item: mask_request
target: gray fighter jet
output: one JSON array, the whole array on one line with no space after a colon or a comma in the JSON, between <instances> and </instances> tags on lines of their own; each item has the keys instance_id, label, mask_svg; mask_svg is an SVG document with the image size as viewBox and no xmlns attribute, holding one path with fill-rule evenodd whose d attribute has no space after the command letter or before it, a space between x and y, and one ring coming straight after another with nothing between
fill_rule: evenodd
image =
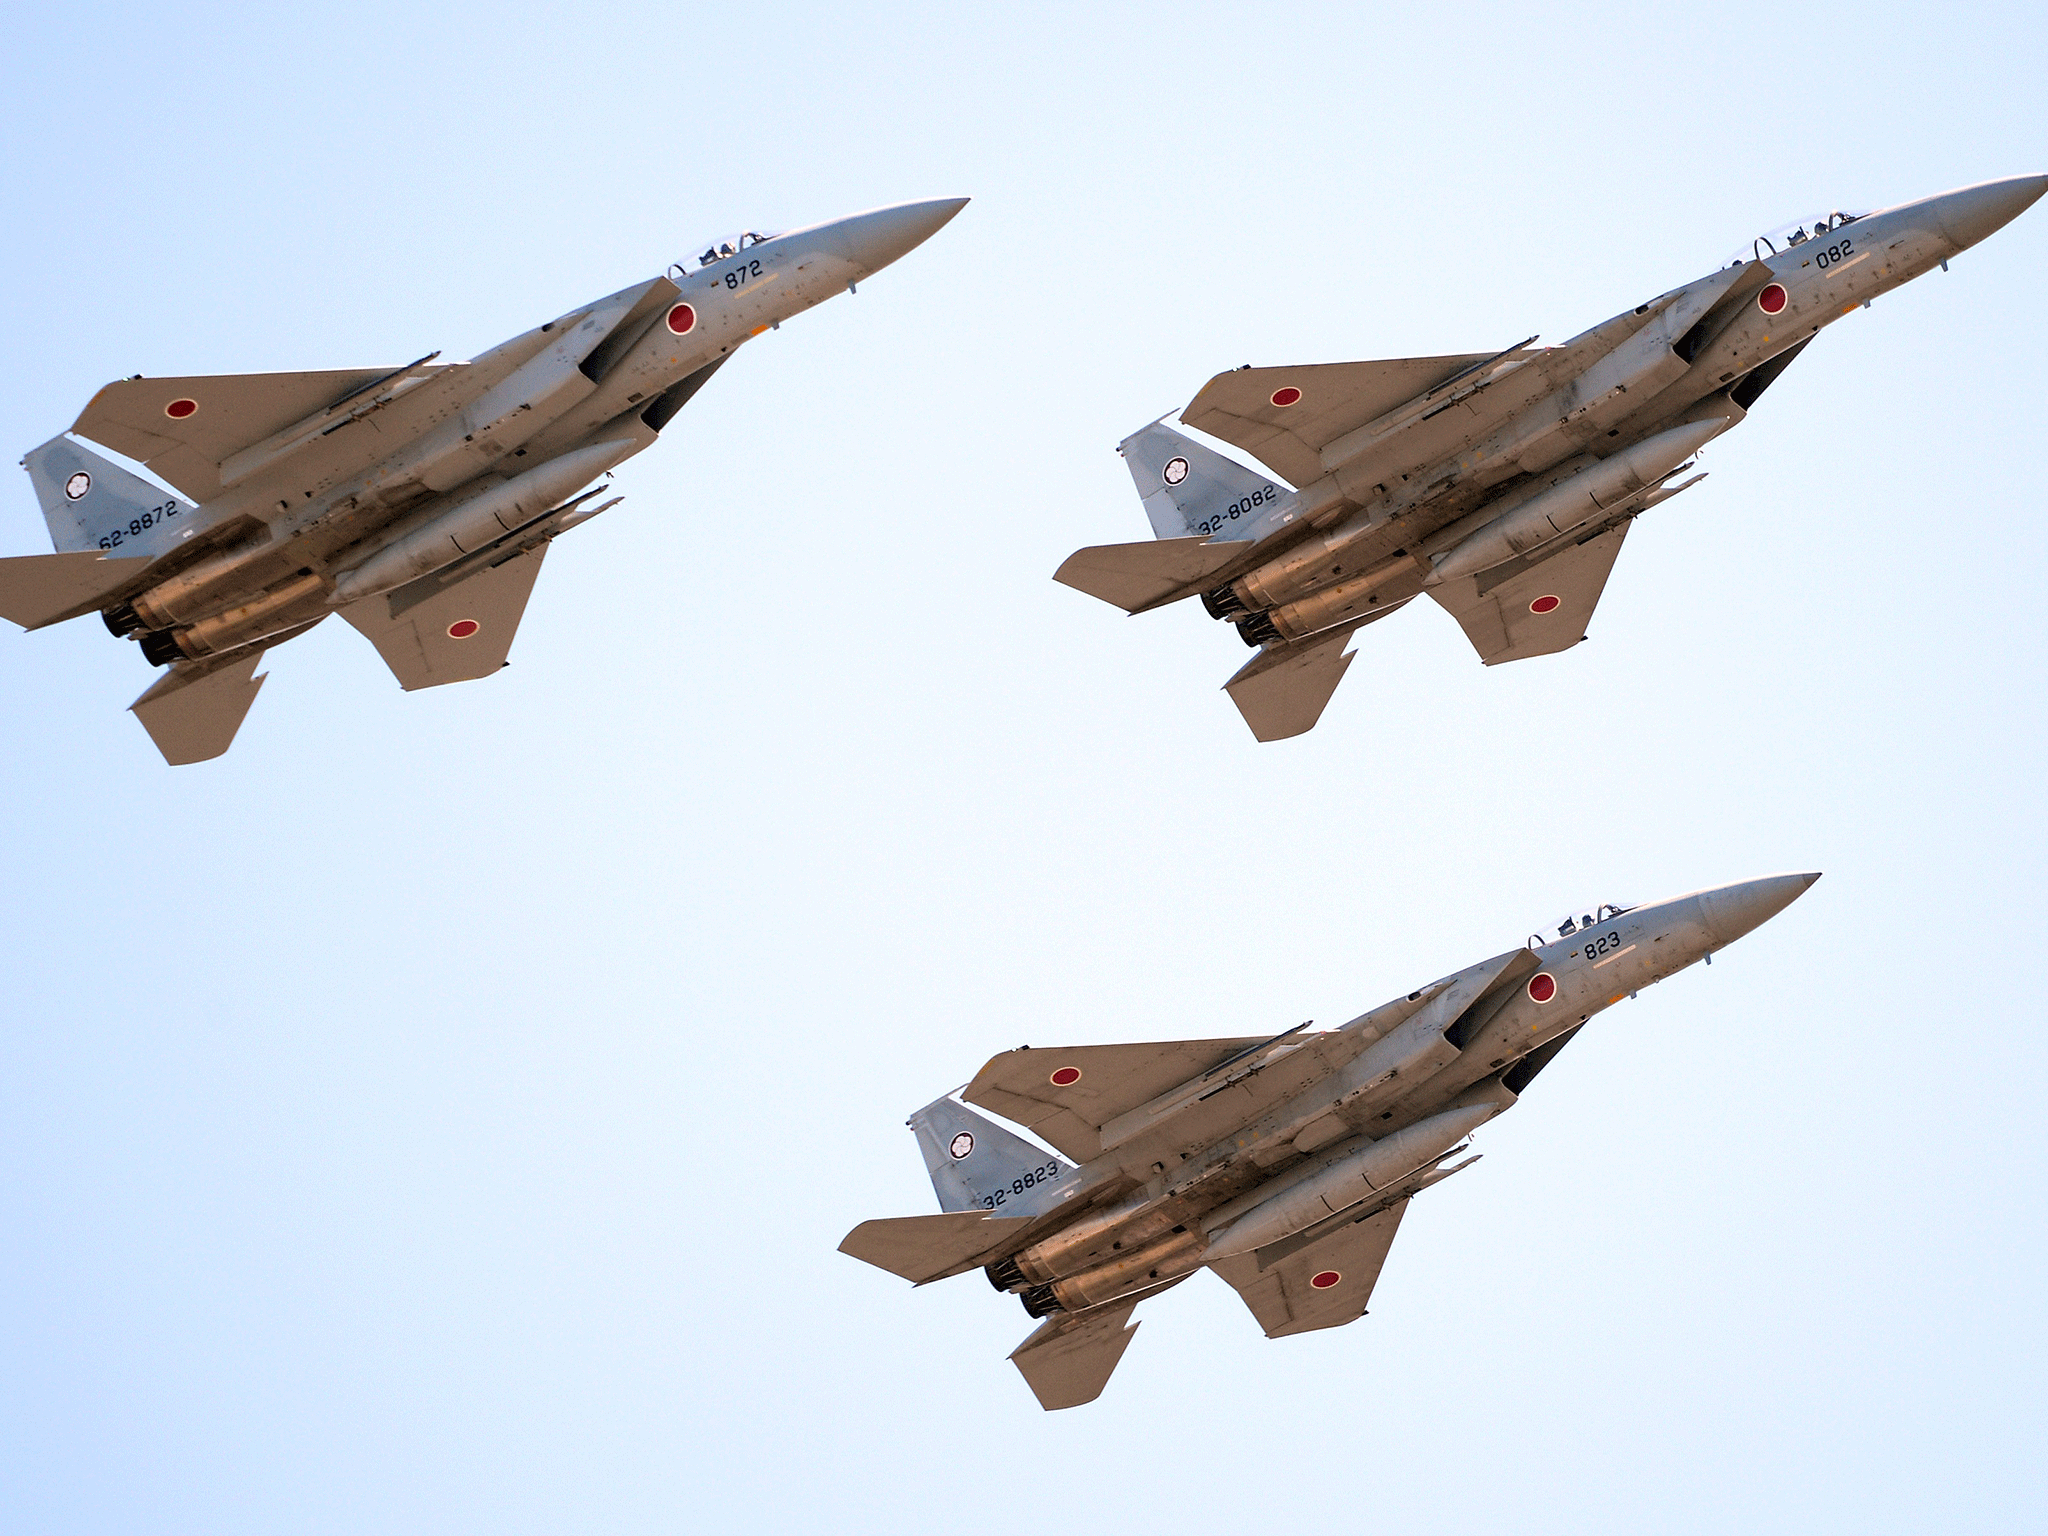
<instances>
[{"instance_id":1,"label":"gray fighter jet","mask_svg":"<svg viewBox=\"0 0 2048 1536\"><path fill-rule=\"evenodd\" d=\"M462 364L436 365L436 353L399 369L124 380L102 388L71 428L24 458L58 554L0 560L0 614L30 629L100 611L113 634L138 639L144 658L167 671L131 706L170 763L215 757L228 748L264 678L253 674L263 653L338 612L371 641L406 690L486 676L502 667L550 540L618 502L589 485L647 446L740 345L888 266L947 224L966 199L902 204L779 235L744 234L706 249L698 260L572 311ZM147 466L170 491L92 451L84 438Z\"/></svg>"},{"instance_id":2,"label":"gray fighter jet","mask_svg":"<svg viewBox=\"0 0 2048 1536\"><path fill-rule=\"evenodd\" d=\"M1464 1141L1480 1125L1509 1108L1592 1015L1715 952L1782 911L1820 876L1792 873L1719 887L1639 908L1605 905L1511 951L1434 982L1331 1031L1308 1033L1306 1024L1275 1037L1016 1050L993 1057L966 1087L911 1116L943 1213L862 1223L840 1249L921 1285L978 1268L1042 1323L1011 1355L1045 1409L1070 1407L1098 1397L1128 1344L1136 1303L1208 1266L1239 1292L1269 1338L1343 1325L1361 1317L1410 1198L1470 1164ZM972 1103L1030 1129L1043 1147L975 1112Z\"/></svg>"},{"instance_id":3,"label":"gray fighter jet","mask_svg":"<svg viewBox=\"0 0 2048 1536\"><path fill-rule=\"evenodd\" d=\"M1314 726L1351 660L1347 638L1425 592L1457 619L1487 665L1560 651L1580 642L1632 519L1700 481L1691 461L1705 444L1738 423L1820 329L1984 239L2042 196L2048 176L1989 182L1873 213L1831 212L1755 238L1729 265L1602 323L1561 347L1294 367L1246 368L1213 377L1180 420L1255 456L1272 474L1256 472L1156 422L1120 444L1156 535L1155 541L1080 549L1059 568L1055 579L1137 614L1194 595L1260 652L1225 685L1260 741L1296 736Z\"/></svg>"}]
</instances>

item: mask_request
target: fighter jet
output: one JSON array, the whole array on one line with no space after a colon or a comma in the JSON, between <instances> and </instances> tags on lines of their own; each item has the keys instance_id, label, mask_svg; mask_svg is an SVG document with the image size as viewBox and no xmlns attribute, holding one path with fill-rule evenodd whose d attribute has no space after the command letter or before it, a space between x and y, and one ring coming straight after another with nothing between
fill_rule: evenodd
<instances>
[{"instance_id":1,"label":"fighter jet","mask_svg":"<svg viewBox=\"0 0 2048 1536\"><path fill-rule=\"evenodd\" d=\"M1271 473L1255 471L1157 422L1120 444L1157 539L1079 550L1060 566L1055 579L1137 614L1195 595L1259 653L1225 685L1259 741L1288 738L1312 729L1353 658L1345 648L1351 634L1426 593L1456 619L1487 665L1562 651L1580 642L1633 518L1700 482L1693 459L1707 443L1737 424L1822 328L1983 240L2040 198L2048 176L1985 183L1876 212L1831 212L1758 236L1728 264L1549 349L1523 343L1495 352L1292 367L1244 368L1212 377L1180 420L1253 456Z\"/></svg>"},{"instance_id":2,"label":"fighter jet","mask_svg":"<svg viewBox=\"0 0 2048 1536\"><path fill-rule=\"evenodd\" d=\"M1410 1199L1472 1164L1466 1138L1515 1102L1593 1015L1716 952L1782 911L1820 877L1808 872L1755 879L1636 908L1603 905L1514 950L1428 984L1330 1031L1296 1027L1274 1037L1012 1050L992 1058L966 1086L910 1117L943 1213L863 1222L845 1237L840 1250L921 1285L978 1268L1041 1323L1010 1356L1048 1411L1096 1399L1128 1346L1136 1304L1208 1267L1238 1291L1269 1338L1340 1326L1362 1316ZM974 1104L1030 1130L1035 1142L969 1108Z\"/></svg>"},{"instance_id":3,"label":"fighter jet","mask_svg":"<svg viewBox=\"0 0 2048 1536\"><path fill-rule=\"evenodd\" d=\"M737 235L648 280L576 309L461 364L439 365L433 353L401 368L207 377L129 378L100 389L74 425L24 458L58 554L0 560L0 614L31 630L94 612L165 673L130 706L171 764L201 761L226 751L264 679L253 674L263 654L338 612L373 644L406 690L487 676L502 667L551 539L618 503L596 481L647 446L743 343L862 281L924 242L958 213L966 198L901 204L786 233ZM92 450L83 439L140 462L161 486Z\"/></svg>"}]
</instances>

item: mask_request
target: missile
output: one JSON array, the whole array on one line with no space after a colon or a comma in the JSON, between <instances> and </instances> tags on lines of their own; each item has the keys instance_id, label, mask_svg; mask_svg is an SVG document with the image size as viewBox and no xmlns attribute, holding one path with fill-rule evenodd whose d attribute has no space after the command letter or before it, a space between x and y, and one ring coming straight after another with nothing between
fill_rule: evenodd
<instances>
[{"instance_id":1,"label":"missile","mask_svg":"<svg viewBox=\"0 0 2048 1536\"><path fill-rule=\"evenodd\" d=\"M1289 1236L1354 1205L1450 1151L1463 1137L1498 1111L1499 1105L1488 1103L1455 1108L1430 1117L1374 1142L1240 1212L1231 1204L1217 1213L1223 1224L1210 1229L1210 1242L1203 1254L1205 1262L1246 1253Z\"/></svg>"},{"instance_id":2,"label":"missile","mask_svg":"<svg viewBox=\"0 0 2048 1536\"><path fill-rule=\"evenodd\" d=\"M619 504L624 498L620 496L615 496L594 506L573 505L553 521L550 536L556 535L593 518L599 514Z\"/></svg>"},{"instance_id":3,"label":"missile","mask_svg":"<svg viewBox=\"0 0 2048 1536\"><path fill-rule=\"evenodd\" d=\"M391 589L447 565L529 523L572 492L632 454L640 445L630 440L605 441L571 451L463 501L376 552L360 566L337 578L334 600L338 607Z\"/></svg>"},{"instance_id":4,"label":"missile","mask_svg":"<svg viewBox=\"0 0 2048 1536\"><path fill-rule=\"evenodd\" d=\"M1692 422L1657 434L1591 466L1504 512L1436 557L1425 587L1486 570L1526 551L1541 546L1670 476L1707 442L1733 424L1731 417Z\"/></svg>"}]
</instances>

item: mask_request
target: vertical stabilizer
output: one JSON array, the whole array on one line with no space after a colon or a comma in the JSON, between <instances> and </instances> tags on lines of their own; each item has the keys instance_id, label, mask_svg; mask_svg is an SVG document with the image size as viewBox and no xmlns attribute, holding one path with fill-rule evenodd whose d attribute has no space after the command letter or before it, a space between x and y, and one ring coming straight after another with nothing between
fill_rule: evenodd
<instances>
[{"instance_id":1,"label":"vertical stabilizer","mask_svg":"<svg viewBox=\"0 0 2048 1536\"><path fill-rule=\"evenodd\" d=\"M124 556L154 557L171 548L196 527L193 504L121 467L62 434L28 453L22 462L30 477L57 551L117 551Z\"/></svg>"},{"instance_id":2,"label":"vertical stabilizer","mask_svg":"<svg viewBox=\"0 0 2048 1536\"><path fill-rule=\"evenodd\" d=\"M1166 539L1194 536L1236 539L1249 537L1249 526L1296 494L1266 474L1248 468L1157 422L1138 431L1119 445L1157 538Z\"/></svg>"},{"instance_id":3,"label":"vertical stabilizer","mask_svg":"<svg viewBox=\"0 0 2048 1536\"><path fill-rule=\"evenodd\" d=\"M1047 1208L1065 1193L1074 1164L1004 1128L949 1096L924 1107L910 1118L943 1211L994 1210L1006 1215L1030 1215Z\"/></svg>"}]
</instances>

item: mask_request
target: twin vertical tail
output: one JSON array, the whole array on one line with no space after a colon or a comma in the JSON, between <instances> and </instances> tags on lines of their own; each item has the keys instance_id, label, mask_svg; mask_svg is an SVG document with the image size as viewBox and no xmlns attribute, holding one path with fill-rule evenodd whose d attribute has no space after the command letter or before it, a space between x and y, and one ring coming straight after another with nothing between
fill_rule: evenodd
<instances>
[{"instance_id":1,"label":"twin vertical tail","mask_svg":"<svg viewBox=\"0 0 2048 1536\"><path fill-rule=\"evenodd\" d=\"M62 434L28 453L21 462L32 480L55 549L62 552L95 550L126 556L154 557L165 552L192 528L193 504L146 481Z\"/></svg>"},{"instance_id":2,"label":"twin vertical tail","mask_svg":"<svg viewBox=\"0 0 2048 1536\"><path fill-rule=\"evenodd\" d=\"M1268 519L1297 493L1156 422L1119 444L1154 531L1155 541L1091 547L1077 551L1055 572L1055 580L1135 613L1202 591L1250 545L1253 525L1272 526Z\"/></svg>"},{"instance_id":3,"label":"twin vertical tail","mask_svg":"<svg viewBox=\"0 0 2048 1536\"><path fill-rule=\"evenodd\" d=\"M948 1096L918 1110L910 1119L943 1212L985 1210L1008 1216L1032 1216L1049 1207L1064 1190L1064 1177L1073 1170L1074 1164L1023 1139Z\"/></svg>"},{"instance_id":4,"label":"twin vertical tail","mask_svg":"<svg viewBox=\"0 0 2048 1536\"><path fill-rule=\"evenodd\" d=\"M1295 493L1268 477L1209 449L1157 421L1129 437L1119 445L1157 538L1195 537L1229 539L1239 536L1232 530L1246 526Z\"/></svg>"}]
</instances>

